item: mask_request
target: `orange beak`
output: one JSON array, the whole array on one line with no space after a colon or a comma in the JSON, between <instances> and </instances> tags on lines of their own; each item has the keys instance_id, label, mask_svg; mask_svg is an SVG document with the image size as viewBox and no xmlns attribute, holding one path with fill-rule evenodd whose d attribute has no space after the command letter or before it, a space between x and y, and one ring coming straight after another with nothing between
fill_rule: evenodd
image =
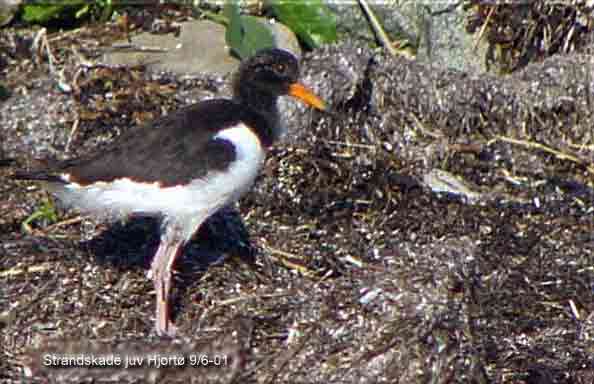
<instances>
[{"instance_id":1,"label":"orange beak","mask_svg":"<svg viewBox=\"0 0 594 384\"><path fill-rule=\"evenodd\" d=\"M316 108L320 110L325 110L325 103L317 96L310 90L301 84L297 83L294 83L290 85L288 94L302 101L306 104Z\"/></svg>"}]
</instances>

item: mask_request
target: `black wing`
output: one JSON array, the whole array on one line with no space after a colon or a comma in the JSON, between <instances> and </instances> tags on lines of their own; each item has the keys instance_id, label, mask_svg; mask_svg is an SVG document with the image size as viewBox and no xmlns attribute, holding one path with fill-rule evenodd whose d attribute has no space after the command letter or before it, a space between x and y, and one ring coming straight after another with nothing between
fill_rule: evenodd
<instances>
[{"instance_id":1,"label":"black wing","mask_svg":"<svg viewBox=\"0 0 594 384\"><path fill-rule=\"evenodd\" d=\"M136 181L150 183L159 181L162 186L184 185L195 179L204 177L208 172L225 170L235 159L236 152L232 143L215 136L220 130L242 123L256 129L263 144L268 143L268 136L272 129L264 118L252 110L231 100L217 99L206 101L186 107L154 121L143 127L127 131L103 152L78 159L68 160L50 169L28 173L17 173L16 178L25 179L65 182L60 175L67 174L70 181L85 185L100 181L107 182L122 178L129 178Z\"/></svg>"}]
</instances>

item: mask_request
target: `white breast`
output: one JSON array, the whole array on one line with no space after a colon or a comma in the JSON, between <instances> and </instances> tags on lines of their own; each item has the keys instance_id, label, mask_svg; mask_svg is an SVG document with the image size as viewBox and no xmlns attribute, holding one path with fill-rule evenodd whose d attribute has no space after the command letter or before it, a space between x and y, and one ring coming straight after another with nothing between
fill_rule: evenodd
<instances>
[{"instance_id":1,"label":"white breast","mask_svg":"<svg viewBox=\"0 0 594 384\"><path fill-rule=\"evenodd\" d=\"M117 180L111 183L98 183L88 186L72 183L52 188L58 197L68 206L76 207L81 211L104 216L121 216L132 213L163 214L187 227L197 227L205 219L220 208L236 200L250 188L256 178L265 158L265 153L257 136L244 124L220 131L216 136L234 143L237 157L224 172L214 172L201 179L197 179L186 185L162 188L156 183L138 183L126 178Z\"/></svg>"}]
</instances>

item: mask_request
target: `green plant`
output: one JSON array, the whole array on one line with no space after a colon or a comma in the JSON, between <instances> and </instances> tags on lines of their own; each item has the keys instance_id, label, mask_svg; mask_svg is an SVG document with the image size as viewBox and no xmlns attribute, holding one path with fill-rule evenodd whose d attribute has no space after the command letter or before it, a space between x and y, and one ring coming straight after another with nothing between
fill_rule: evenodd
<instances>
[{"instance_id":1,"label":"green plant","mask_svg":"<svg viewBox=\"0 0 594 384\"><path fill-rule=\"evenodd\" d=\"M39 220L44 220L48 223L55 223L58 218L57 212L53 203L49 199L45 199L40 207L34 212L26 219L25 219L21 225L24 231L30 232L30 226L32 222Z\"/></svg>"},{"instance_id":2,"label":"green plant","mask_svg":"<svg viewBox=\"0 0 594 384\"><path fill-rule=\"evenodd\" d=\"M268 4L277 19L292 30L308 48L315 48L322 44L335 42L337 38L336 22L336 18L332 11L324 4L322 0L301 0L277 1L269 0Z\"/></svg>"},{"instance_id":3,"label":"green plant","mask_svg":"<svg viewBox=\"0 0 594 384\"><path fill-rule=\"evenodd\" d=\"M99 15L98 19L103 21L108 20L113 12L113 4L112 0L98 0L94 1L74 0L51 1L39 1L29 2L23 6L22 19L26 22L32 24L45 24L61 20L79 20L83 18Z\"/></svg>"}]
</instances>

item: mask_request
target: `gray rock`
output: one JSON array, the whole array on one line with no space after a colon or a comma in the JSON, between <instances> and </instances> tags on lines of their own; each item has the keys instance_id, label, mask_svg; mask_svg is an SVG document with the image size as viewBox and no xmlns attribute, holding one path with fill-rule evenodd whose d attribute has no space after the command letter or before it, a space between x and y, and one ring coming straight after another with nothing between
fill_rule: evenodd
<instances>
[{"instance_id":1,"label":"gray rock","mask_svg":"<svg viewBox=\"0 0 594 384\"><path fill-rule=\"evenodd\" d=\"M237 67L239 61L229 55L225 46L225 27L211 21L202 20L183 23L180 28L181 32L178 37L171 34L161 34L141 33L131 38L132 45L141 49L137 50L116 50L105 55L104 60L107 64L126 65L146 64L151 70L171 72L178 74L189 74L201 72L210 72L221 75L233 70Z\"/></svg>"},{"instance_id":2,"label":"gray rock","mask_svg":"<svg viewBox=\"0 0 594 384\"><path fill-rule=\"evenodd\" d=\"M23 0L0 0L0 27L7 25L13 18Z\"/></svg>"},{"instance_id":3,"label":"gray rock","mask_svg":"<svg viewBox=\"0 0 594 384\"><path fill-rule=\"evenodd\" d=\"M131 38L131 45L136 49L117 49L104 55L104 63L115 65L135 65L142 64L147 65L150 70L170 72L182 75L190 75L200 73L207 73L215 75L224 75L235 70L239 64L239 60L229 54L225 40L225 26L205 19L183 23L180 27L181 32L178 37L171 34L160 34L142 33ZM265 24L271 27L277 46L288 50L299 56L300 52L298 41L293 33L281 23L271 22ZM126 42L120 42L120 46L129 44Z\"/></svg>"},{"instance_id":4,"label":"gray rock","mask_svg":"<svg viewBox=\"0 0 594 384\"><path fill-rule=\"evenodd\" d=\"M425 63L432 63L443 68L449 68L473 72L484 71L481 61L483 46L475 46L474 38L465 31L465 13L458 1L451 0L433 3L405 2L396 7L392 2L368 2L371 8L380 23L393 43L407 43L412 51L416 52L415 59ZM359 44L372 45L376 42L376 37L366 17L360 7L356 4L345 2L329 2L328 6L335 11L338 19L338 32L342 39L357 40Z\"/></svg>"}]
</instances>

